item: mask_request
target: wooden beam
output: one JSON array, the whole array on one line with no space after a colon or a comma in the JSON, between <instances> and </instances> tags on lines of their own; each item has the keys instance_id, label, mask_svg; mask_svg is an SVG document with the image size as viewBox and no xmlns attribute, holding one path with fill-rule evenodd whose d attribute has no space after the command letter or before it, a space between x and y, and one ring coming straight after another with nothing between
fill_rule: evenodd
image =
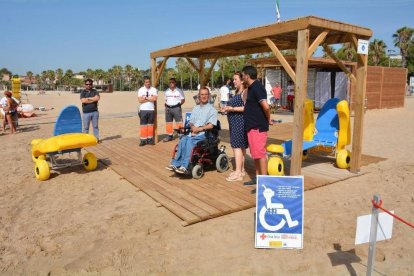
<instances>
[{"instance_id":1,"label":"wooden beam","mask_svg":"<svg viewBox=\"0 0 414 276\"><path fill-rule=\"evenodd\" d=\"M197 59L199 60L199 67L200 71L199 69L200 83L200 87L206 86L206 82L207 82L205 74L205 60L202 58Z\"/></svg>"},{"instance_id":2,"label":"wooden beam","mask_svg":"<svg viewBox=\"0 0 414 276\"><path fill-rule=\"evenodd\" d=\"M309 48L308 51L308 59L311 58L317 47L324 41L326 37L329 32L330 31L326 30L324 31L318 35L318 36L313 42Z\"/></svg>"},{"instance_id":3,"label":"wooden beam","mask_svg":"<svg viewBox=\"0 0 414 276\"><path fill-rule=\"evenodd\" d=\"M358 39L355 35L351 34L348 34L348 36L350 40L350 42L353 46L356 52L357 52L358 48ZM364 61L362 57L362 56L357 54L358 63L359 62L364 63Z\"/></svg>"},{"instance_id":4,"label":"wooden beam","mask_svg":"<svg viewBox=\"0 0 414 276\"><path fill-rule=\"evenodd\" d=\"M292 151L290 171L290 176L300 175L301 173L303 140L304 112L305 101L307 94L307 85L308 63L309 29L299 30L298 35L296 71L295 92L294 113L294 125L292 139Z\"/></svg>"},{"instance_id":5,"label":"wooden beam","mask_svg":"<svg viewBox=\"0 0 414 276\"><path fill-rule=\"evenodd\" d=\"M199 73L200 73L200 68L196 65L192 59L193 58L185 57L186 59L193 68Z\"/></svg>"},{"instance_id":6,"label":"wooden beam","mask_svg":"<svg viewBox=\"0 0 414 276\"><path fill-rule=\"evenodd\" d=\"M209 69L207 73L206 71L206 74L205 79L208 80L213 69L219 57L215 57L212 63L211 64L211 65Z\"/></svg>"},{"instance_id":7,"label":"wooden beam","mask_svg":"<svg viewBox=\"0 0 414 276\"><path fill-rule=\"evenodd\" d=\"M325 51L336 63L341 70L350 78L352 82L356 82L356 78L355 77L346 67L342 62L342 61L338 59L331 49L329 47L327 44L323 44L323 47Z\"/></svg>"},{"instance_id":8,"label":"wooden beam","mask_svg":"<svg viewBox=\"0 0 414 276\"><path fill-rule=\"evenodd\" d=\"M268 38L266 38L265 41L269 47L281 64L292 80L295 82L296 78L295 72L293 70L282 54L274 43Z\"/></svg>"},{"instance_id":9,"label":"wooden beam","mask_svg":"<svg viewBox=\"0 0 414 276\"><path fill-rule=\"evenodd\" d=\"M165 57L160 64L157 65L159 66L156 66L157 71L156 76L156 82L154 82L158 85L160 79L163 71L165 67L167 61L169 57ZM155 88L155 85L154 86Z\"/></svg>"},{"instance_id":10,"label":"wooden beam","mask_svg":"<svg viewBox=\"0 0 414 276\"><path fill-rule=\"evenodd\" d=\"M156 59L154 58L152 59L151 60L151 83L153 87L157 87L158 86L157 77L157 66ZM157 101L155 101L154 104L154 142L157 143L158 143L158 138L157 111Z\"/></svg>"},{"instance_id":11,"label":"wooden beam","mask_svg":"<svg viewBox=\"0 0 414 276\"><path fill-rule=\"evenodd\" d=\"M351 173L358 173L361 167L362 145L363 132L364 112L365 97L366 93L367 65L368 55L361 55L358 59L356 77L356 90L354 112L354 125L352 143L352 151L350 169Z\"/></svg>"}]
</instances>

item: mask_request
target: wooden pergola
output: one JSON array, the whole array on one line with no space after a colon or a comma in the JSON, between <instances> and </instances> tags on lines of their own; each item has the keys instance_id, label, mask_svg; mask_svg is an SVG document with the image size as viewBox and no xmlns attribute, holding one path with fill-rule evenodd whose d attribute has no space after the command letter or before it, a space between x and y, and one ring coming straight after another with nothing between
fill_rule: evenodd
<instances>
[{"instance_id":1,"label":"wooden pergola","mask_svg":"<svg viewBox=\"0 0 414 276\"><path fill-rule=\"evenodd\" d=\"M348 76L355 87L356 94L354 110L355 114L352 142L351 172L358 173L360 169L362 150L364 103L366 88L367 62L367 55L357 54L356 75L352 74L330 49L328 45L344 43L350 43L356 50L358 46L358 39L368 40L372 35L372 31L368 28L312 16L300 18L223 35L156 51L150 54L152 79L153 86L157 86L167 61L171 57L184 57L199 74L201 86L205 85L218 58L248 54L269 52L273 53L295 84L294 128L292 137L293 143L291 160L290 175L301 175L304 114L304 103L306 98L308 65L310 59L318 46L322 46L328 54ZM296 66L294 71L281 52L281 50L290 50L296 48ZM209 70L205 70L205 60L212 60ZM157 122L155 122L155 139L157 139Z\"/></svg>"}]
</instances>

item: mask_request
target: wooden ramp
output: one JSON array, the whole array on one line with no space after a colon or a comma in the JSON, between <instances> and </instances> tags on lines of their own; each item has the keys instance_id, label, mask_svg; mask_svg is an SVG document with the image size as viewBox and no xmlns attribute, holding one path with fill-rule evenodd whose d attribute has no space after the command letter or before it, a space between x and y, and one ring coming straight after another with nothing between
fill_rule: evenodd
<instances>
[{"instance_id":1,"label":"wooden ramp","mask_svg":"<svg viewBox=\"0 0 414 276\"><path fill-rule=\"evenodd\" d=\"M164 168L170 163L173 148L176 142L162 143L152 146L139 147L139 138L123 138L122 139L106 140L102 143L87 149L95 154L102 163L108 166L142 191L183 220L182 225L184 226L245 209L255 207L255 195L250 192L255 187L245 187L242 182L228 182L224 179L229 173L220 173L214 170L205 172L204 176L198 180L178 176ZM330 162L322 159L323 163L312 164L312 158L304 165L303 172L305 176L305 190L311 189L346 179L357 175L335 168ZM247 171L250 176L254 176L254 165L252 160L247 157ZM227 144L226 138L223 136L223 144ZM232 156L231 148L228 154ZM246 182L251 177L245 177Z\"/></svg>"}]
</instances>

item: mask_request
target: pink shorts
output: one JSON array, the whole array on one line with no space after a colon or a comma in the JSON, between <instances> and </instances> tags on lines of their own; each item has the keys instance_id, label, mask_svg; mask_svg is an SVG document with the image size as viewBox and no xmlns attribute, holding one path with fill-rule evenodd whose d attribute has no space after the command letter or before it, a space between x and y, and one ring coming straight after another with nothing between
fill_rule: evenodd
<instances>
[{"instance_id":1,"label":"pink shorts","mask_svg":"<svg viewBox=\"0 0 414 276\"><path fill-rule=\"evenodd\" d=\"M249 149L250 149L251 157L254 159L259 159L266 158L266 149L267 135L267 131L259 132L259 130L257 129L252 129L247 132L247 133Z\"/></svg>"}]
</instances>

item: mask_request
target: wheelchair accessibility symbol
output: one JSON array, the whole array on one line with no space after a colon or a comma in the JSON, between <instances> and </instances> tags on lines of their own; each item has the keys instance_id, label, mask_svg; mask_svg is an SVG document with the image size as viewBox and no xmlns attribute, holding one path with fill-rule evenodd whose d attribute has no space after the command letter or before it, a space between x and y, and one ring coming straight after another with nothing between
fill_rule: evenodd
<instances>
[{"instance_id":1,"label":"wheelchair accessibility symbol","mask_svg":"<svg viewBox=\"0 0 414 276\"><path fill-rule=\"evenodd\" d=\"M261 224L266 230L271 231L277 231L283 228L287 222L288 227L291 228L296 226L300 223L296 220L292 220L289 209L284 208L284 204L278 203L272 203L272 197L274 197L275 193L272 189L268 188L264 185L261 185L264 189L263 193L266 203L261 209L259 213L259 220ZM278 223L268 223L267 219L277 217L282 217Z\"/></svg>"}]
</instances>

